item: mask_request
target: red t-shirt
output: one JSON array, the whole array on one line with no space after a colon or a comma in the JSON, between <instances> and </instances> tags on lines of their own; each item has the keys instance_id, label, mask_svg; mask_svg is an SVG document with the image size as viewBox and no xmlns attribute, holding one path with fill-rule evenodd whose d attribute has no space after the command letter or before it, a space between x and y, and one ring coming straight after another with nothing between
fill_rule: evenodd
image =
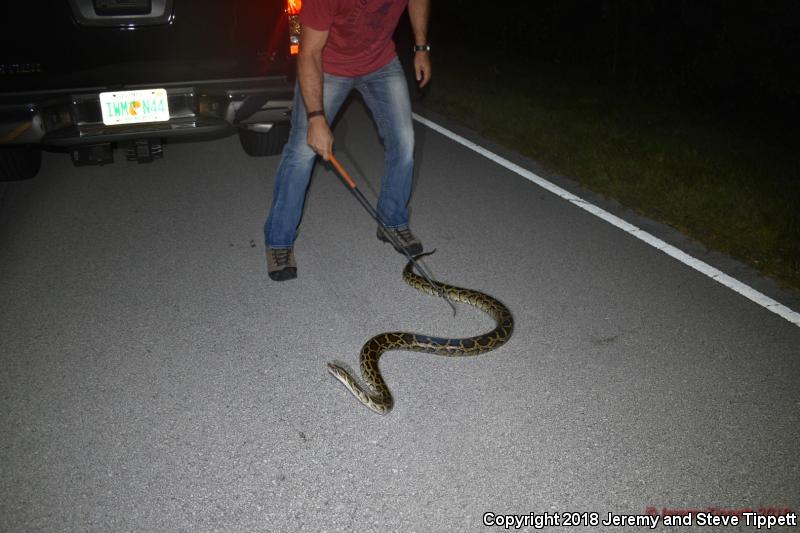
<instances>
[{"instance_id":1,"label":"red t-shirt","mask_svg":"<svg viewBox=\"0 0 800 533\"><path fill-rule=\"evenodd\" d=\"M326 73L338 76L356 77L370 73L388 64L396 56L395 45L391 37L409 0L304 0L300 16L301 23L318 31L330 31L323 53L323 69Z\"/></svg>"}]
</instances>

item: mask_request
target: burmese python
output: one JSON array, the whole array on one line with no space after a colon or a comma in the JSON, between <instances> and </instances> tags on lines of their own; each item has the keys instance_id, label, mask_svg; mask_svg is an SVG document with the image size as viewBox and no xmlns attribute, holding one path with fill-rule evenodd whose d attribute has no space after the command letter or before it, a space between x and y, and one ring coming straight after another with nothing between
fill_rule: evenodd
<instances>
[{"instance_id":1,"label":"burmese python","mask_svg":"<svg viewBox=\"0 0 800 533\"><path fill-rule=\"evenodd\" d=\"M342 382L347 389L355 395L358 400L377 413L386 414L392 409L394 402L391 394L379 370L379 359L384 352L391 350L405 350L429 353L445 356L473 356L487 352L503 345L511 336L514 325L513 316L505 305L488 295L475 290L438 283L439 287L450 300L471 305L489 314L496 322L496 328L482 335L464 338L440 338L405 332L386 332L376 335L367 341L360 352L360 364L362 376L369 388L369 392L344 368L332 362L327 364L329 373ZM438 288L433 286L424 278L413 272L413 264L410 260L403 271L403 278L406 283L419 290L430 295L438 296L442 294ZM434 252L417 255L415 260Z\"/></svg>"}]
</instances>

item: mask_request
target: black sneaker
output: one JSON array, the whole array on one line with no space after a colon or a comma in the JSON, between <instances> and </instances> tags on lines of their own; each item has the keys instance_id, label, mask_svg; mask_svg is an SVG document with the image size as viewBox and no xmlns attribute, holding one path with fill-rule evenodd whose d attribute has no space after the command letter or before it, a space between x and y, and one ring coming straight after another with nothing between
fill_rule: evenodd
<instances>
[{"instance_id":1,"label":"black sneaker","mask_svg":"<svg viewBox=\"0 0 800 533\"><path fill-rule=\"evenodd\" d=\"M391 244L399 253L403 253L403 250L410 255L416 255L422 253L423 247L420 241L413 235L408 227L402 228L386 228L379 226L377 232L377 238L382 241ZM393 239L388 238L385 232L391 232ZM397 242L403 248L399 248L393 241Z\"/></svg>"},{"instance_id":2,"label":"black sneaker","mask_svg":"<svg viewBox=\"0 0 800 533\"><path fill-rule=\"evenodd\" d=\"M268 268L268 273L270 278L275 281L283 281L293 279L297 277L297 270L292 248L283 249L267 248L266 253Z\"/></svg>"}]
</instances>

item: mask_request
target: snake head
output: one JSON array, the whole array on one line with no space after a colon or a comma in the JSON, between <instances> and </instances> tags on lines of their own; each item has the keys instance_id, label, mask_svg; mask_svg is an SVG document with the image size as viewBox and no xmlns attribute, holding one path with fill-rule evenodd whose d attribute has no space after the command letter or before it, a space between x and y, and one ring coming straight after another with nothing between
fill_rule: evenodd
<instances>
[{"instance_id":1,"label":"snake head","mask_svg":"<svg viewBox=\"0 0 800 533\"><path fill-rule=\"evenodd\" d=\"M379 414L385 415L393 408L393 400L390 394L378 401L366 391L362 385L360 385L348 370L345 365L333 362L329 362L327 365L328 372L345 386L360 402L373 411Z\"/></svg>"},{"instance_id":2,"label":"snake head","mask_svg":"<svg viewBox=\"0 0 800 533\"><path fill-rule=\"evenodd\" d=\"M329 374L341 381L346 385L346 381L342 377L349 372L337 364L332 362L328 362L326 366Z\"/></svg>"}]
</instances>

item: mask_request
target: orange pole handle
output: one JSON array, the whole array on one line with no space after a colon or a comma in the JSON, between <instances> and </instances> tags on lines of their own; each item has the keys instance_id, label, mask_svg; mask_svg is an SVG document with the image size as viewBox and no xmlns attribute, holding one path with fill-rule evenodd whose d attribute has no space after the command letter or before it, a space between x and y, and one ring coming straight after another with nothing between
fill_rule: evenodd
<instances>
[{"instance_id":1,"label":"orange pole handle","mask_svg":"<svg viewBox=\"0 0 800 533\"><path fill-rule=\"evenodd\" d=\"M347 184L351 189L356 189L357 187L356 183L345 169L341 165L332 153L329 160L336 170L340 174Z\"/></svg>"}]
</instances>

